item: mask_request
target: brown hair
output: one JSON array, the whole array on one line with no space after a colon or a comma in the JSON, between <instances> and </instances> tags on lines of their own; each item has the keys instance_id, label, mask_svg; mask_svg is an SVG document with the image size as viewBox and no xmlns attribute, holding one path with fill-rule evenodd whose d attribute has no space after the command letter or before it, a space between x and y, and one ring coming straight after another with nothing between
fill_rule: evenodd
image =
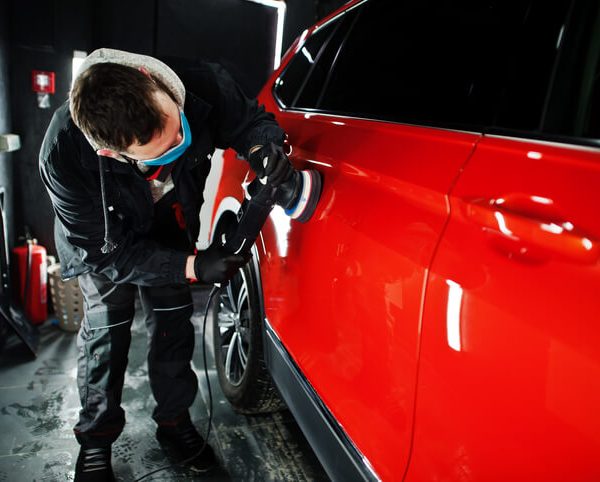
<instances>
[{"instance_id":1,"label":"brown hair","mask_svg":"<svg viewBox=\"0 0 600 482\"><path fill-rule=\"evenodd\" d=\"M70 94L70 108L73 121L87 136L101 148L108 148L121 153L134 143L145 144L151 140L155 133L163 130L165 123L165 117L154 96L155 93L162 90L174 99L174 97L159 79L152 78L135 68L113 63L100 63L91 66L76 78Z\"/></svg>"}]
</instances>

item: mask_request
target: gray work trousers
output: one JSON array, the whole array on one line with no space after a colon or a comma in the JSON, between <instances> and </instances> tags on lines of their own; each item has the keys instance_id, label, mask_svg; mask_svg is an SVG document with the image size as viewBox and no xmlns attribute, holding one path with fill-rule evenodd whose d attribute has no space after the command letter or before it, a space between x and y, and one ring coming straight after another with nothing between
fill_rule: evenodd
<instances>
[{"instance_id":1,"label":"gray work trousers","mask_svg":"<svg viewBox=\"0 0 600 482\"><path fill-rule=\"evenodd\" d=\"M82 409L74 431L80 444L90 447L100 447L109 445L117 439L125 424L125 414L120 405L131 337L130 331L135 311L135 293L139 292L149 334L148 371L151 389L157 404L152 416L157 423L172 423L185 414L193 402L198 389L196 376L191 368L191 360L194 348L194 329L190 319L193 312L193 305L189 285L179 285L156 287L140 287L128 284L114 284L104 276L90 273L79 276L79 283L84 296L85 312L78 336L78 370L77 379Z\"/></svg>"}]
</instances>

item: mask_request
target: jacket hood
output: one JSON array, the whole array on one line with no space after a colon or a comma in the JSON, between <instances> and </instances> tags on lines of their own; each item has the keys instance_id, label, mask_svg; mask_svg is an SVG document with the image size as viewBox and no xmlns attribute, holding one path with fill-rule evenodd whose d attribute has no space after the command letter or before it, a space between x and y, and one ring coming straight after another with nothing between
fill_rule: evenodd
<instances>
[{"instance_id":1,"label":"jacket hood","mask_svg":"<svg viewBox=\"0 0 600 482\"><path fill-rule=\"evenodd\" d=\"M136 69L143 67L153 76L159 78L174 95L178 105L182 110L185 102L185 88L182 81L172 69L158 59L148 56L114 49L102 48L94 51L86 57L77 74L76 78L93 65L101 63L114 63L131 67ZM99 147L91 139L87 139L96 151Z\"/></svg>"}]
</instances>

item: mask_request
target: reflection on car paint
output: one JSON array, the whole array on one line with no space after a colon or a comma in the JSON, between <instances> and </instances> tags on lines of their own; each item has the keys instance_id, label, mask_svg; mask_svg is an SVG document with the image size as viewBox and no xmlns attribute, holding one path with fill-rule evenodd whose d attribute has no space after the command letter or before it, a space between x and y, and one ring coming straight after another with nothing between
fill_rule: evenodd
<instances>
[{"instance_id":1,"label":"reflection on car paint","mask_svg":"<svg viewBox=\"0 0 600 482\"><path fill-rule=\"evenodd\" d=\"M463 291L462 287L453 281L447 279L448 289L448 300L446 316L447 320L447 341L449 347L456 351L461 351L461 330L460 328Z\"/></svg>"},{"instance_id":2,"label":"reflection on car paint","mask_svg":"<svg viewBox=\"0 0 600 482\"><path fill-rule=\"evenodd\" d=\"M279 206L275 206L270 213L270 217L273 223L276 235L276 241L279 257L285 258L288 253L288 237L291 227L291 218L285 214L285 212L283 208Z\"/></svg>"}]
</instances>

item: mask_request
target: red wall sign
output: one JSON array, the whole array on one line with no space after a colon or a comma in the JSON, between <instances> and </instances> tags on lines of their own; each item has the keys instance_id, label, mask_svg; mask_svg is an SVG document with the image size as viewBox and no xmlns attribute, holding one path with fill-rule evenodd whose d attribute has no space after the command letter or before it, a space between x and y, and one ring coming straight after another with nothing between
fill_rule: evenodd
<instances>
[{"instance_id":1,"label":"red wall sign","mask_svg":"<svg viewBox=\"0 0 600 482\"><path fill-rule=\"evenodd\" d=\"M42 93L55 94L55 72L32 70L32 90L38 93Z\"/></svg>"}]
</instances>

